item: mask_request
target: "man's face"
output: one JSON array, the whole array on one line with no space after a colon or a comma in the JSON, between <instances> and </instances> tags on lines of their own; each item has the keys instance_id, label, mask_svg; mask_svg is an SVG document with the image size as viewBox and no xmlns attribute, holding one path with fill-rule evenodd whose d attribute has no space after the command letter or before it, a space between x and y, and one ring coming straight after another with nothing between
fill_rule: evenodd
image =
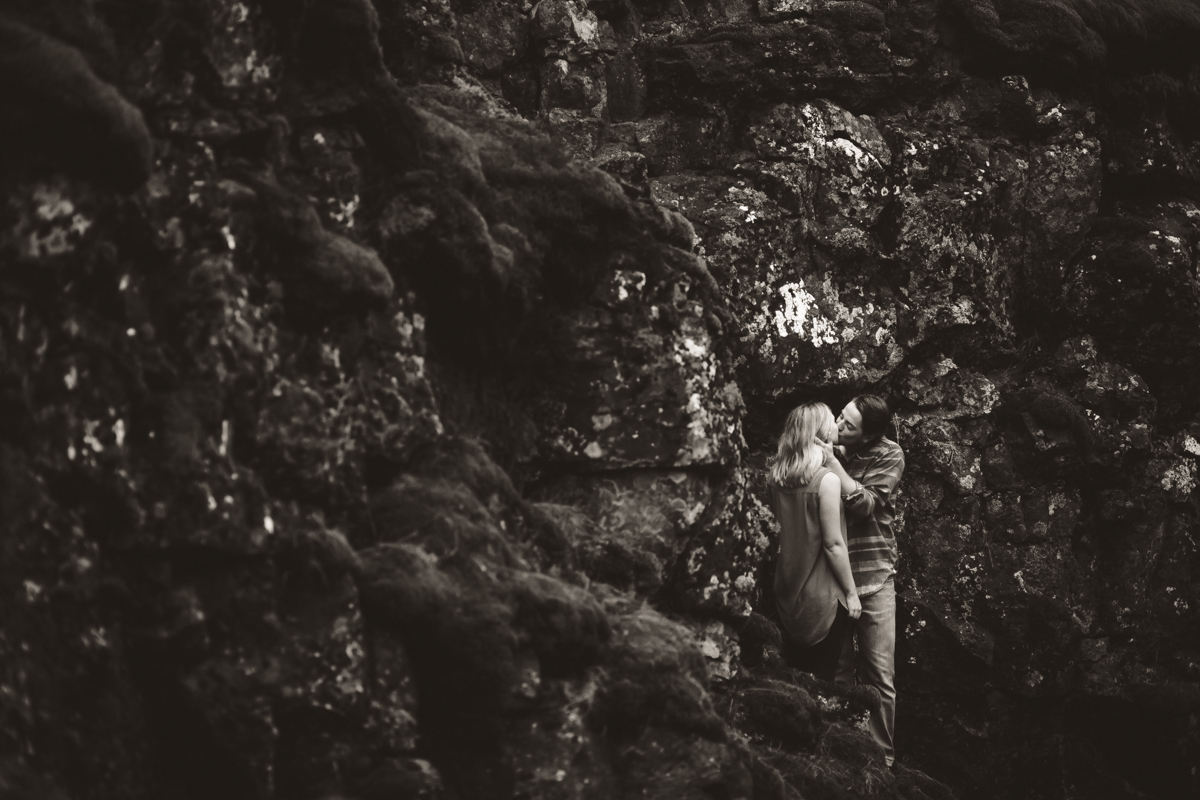
<instances>
[{"instance_id":1,"label":"man's face","mask_svg":"<svg viewBox=\"0 0 1200 800\"><path fill-rule=\"evenodd\" d=\"M852 450L861 445L863 438L861 426L862 420L861 415L854 403L850 402L842 410L837 420L838 432L838 440L841 445Z\"/></svg>"}]
</instances>

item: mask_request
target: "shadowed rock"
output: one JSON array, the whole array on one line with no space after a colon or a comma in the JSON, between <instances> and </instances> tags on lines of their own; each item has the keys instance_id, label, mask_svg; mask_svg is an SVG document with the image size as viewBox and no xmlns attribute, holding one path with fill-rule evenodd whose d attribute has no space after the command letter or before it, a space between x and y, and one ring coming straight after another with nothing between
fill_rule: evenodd
<instances>
[{"instance_id":1,"label":"shadowed rock","mask_svg":"<svg viewBox=\"0 0 1200 800\"><path fill-rule=\"evenodd\" d=\"M140 111L123 98L115 88L97 77L79 50L19 22L0 19L0 95L6 99L0 106L0 139L5 143L0 175L4 180L25 179L60 170L85 177L122 191L132 190L149 178L154 143Z\"/></svg>"},{"instance_id":2,"label":"shadowed rock","mask_svg":"<svg viewBox=\"0 0 1200 800\"><path fill-rule=\"evenodd\" d=\"M285 284L292 292L287 301L299 320L309 313L323 318L332 312L380 307L390 298L395 288L393 279L375 251L325 229L316 211L309 202L269 181L255 180L254 185L259 197L259 209L278 249L276 267Z\"/></svg>"}]
</instances>

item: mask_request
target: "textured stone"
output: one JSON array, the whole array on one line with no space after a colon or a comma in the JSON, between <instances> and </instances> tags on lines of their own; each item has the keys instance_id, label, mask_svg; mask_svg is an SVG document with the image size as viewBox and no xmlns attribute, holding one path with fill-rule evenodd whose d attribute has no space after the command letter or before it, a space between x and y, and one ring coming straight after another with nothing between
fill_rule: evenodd
<instances>
[{"instance_id":1,"label":"textured stone","mask_svg":"<svg viewBox=\"0 0 1200 800\"><path fill-rule=\"evenodd\" d=\"M141 112L121 96L117 89L98 78L81 51L17 20L0 19L0 42L5 55L0 68L0 83L8 100L0 117L0 132L12 157L6 159L2 175L7 181L61 168L126 192L144 183L150 174L154 145Z\"/></svg>"},{"instance_id":2,"label":"textured stone","mask_svg":"<svg viewBox=\"0 0 1200 800\"><path fill-rule=\"evenodd\" d=\"M45 796L452 797L948 797L945 787L906 768L889 771L861 726L877 694L836 689L783 666L770 596L775 534L760 475L788 408L815 397L836 406L864 389L889 398L909 467L897 495L901 755L974 797L1194 796L1197 591L1196 208L1183 198L1195 173L1195 17L1185 4L1124 8L1062 3L917 2L551 2L311 0L296 14L284 3L185 0L137 6L58 0L4 4L0 126L16 143L0 177L0 745L0 783Z\"/></svg>"},{"instance_id":3,"label":"textured stone","mask_svg":"<svg viewBox=\"0 0 1200 800\"><path fill-rule=\"evenodd\" d=\"M538 3L532 16L532 35L536 40L568 42L575 47L585 50L597 46L600 34L600 26L595 14L586 5L575 0L545 0Z\"/></svg>"},{"instance_id":4,"label":"textured stone","mask_svg":"<svg viewBox=\"0 0 1200 800\"><path fill-rule=\"evenodd\" d=\"M542 107L549 109L587 110L592 116L602 117L607 103L607 93L603 74L594 66L574 63L563 59L547 60L542 69L540 75L541 96L540 100Z\"/></svg>"},{"instance_id":5,"label":"textured stone","mask_svg":"<svg viewBox=\"0 0 1200 800\"><path fill-rule=\"evenodd\" d=\"M758 4L759 15L765 20L774 21L810 15L821 4L816 0L764 0Z\"/></svg>"},{"instance_id":6,"label":"textured stone","mask_svg":"<svg viewBox=\"0 0 1200 800\"><path fill-rule=\"evenodd\" d=\"M856 117L829 101L818 101L798 107L782 105L772 108L763 119L751 124L749 134L759 157L767 160L801 164L807 167L808 178L792 188L802 199L805 216L817 224L816 237L826 244L839 232L849 227L868 229L875 223L882 209L886 186L886 168L891 164L891 152L870 118Z\"/></svg>"},{"instance_id":7,"label":"textured stone","mask_svg":"<svg viewBox=\"0 0 1200 800\"><path fill-rule=\"evenodd\" d=\"M771 582L766 580L773 567L774 542L778 539L777 524L769 509L757 495L746 470L737 470L718 492L719 501L712 504L675 563L675 588L686 607L703 609L723 616L744 617L750 614L755 603Z\"/></svg>"},{"instance_id":8,"label":"textured stone","mask_svg":"<svg viewBox=\"0 0 1200 800\"><path fill-rule=\"evenodd\" d=\"M984 376L958 370L954 360L943 358L933 362L927 362L917 367L910 368L904 384L905 397L920 409L931 409L934 414L951 418L973 418L986 417L995 409L1000 399L1000 394L994 385Z\"/></svg>"},{"instance_id":9,"label":"textured stone","mask_svg":"<svg viewBox=\"0 0 1200 800\"><path fill-rule=\"evenodd\" d=\"M713 487L707 478L695 472L633 470L590 479L573 476L549 482L538 490L539 497L580 507L593 518L600 531L610 536L628 540L662 560L668 559L680 544L692 531L713 499Z\"/></svg>"},{"instance_id":10,"label":"textured stone","mask_svg":"<svg viewBox=\"0 0 1200 800\"><path fill-rule=\"evenodd\" d=\"M475 8L471 13L459 14L457 18L458 23L457 38L463 49L466 63L483 75L497 75L523 56L529 44L529 21L525 14L516 8L499 3L485 3Z\"/></svg>"},{"instance_id":11,"label":"textured stone","mask_svg":"<svg viewBox=\"0 0 1200 800\"><path fill-rule=\"evenodd\" d=\"M674 172L690 168L711 168L718 164L722 150L727 146L729 131L727 121L719 113L705 116L682 117L675 115L648 116L636 121L633 125L637 148L646 157L650 173Z\"/></svg>"},{"instance_id":12,"label":"textured stone","mask_svg":"<svg viewBox=\"0 0 1200 800\"><path fill-rule=\"evenodd\" d=\"M591 464L600 467L672 467L735 463L742 442L740 425L741 395L722 362L711 325L714 319L701 299L709 288L702 276L677 273L655 281L629 259L618 257L608 281L598 286L591 305L571 318L556 322L554 356L562 368L591 375L588 385L550 398L542 415L542 458L560 463ZM703 269L702 263L687 255L685 264Z\"/></svg>"}]
</instances>

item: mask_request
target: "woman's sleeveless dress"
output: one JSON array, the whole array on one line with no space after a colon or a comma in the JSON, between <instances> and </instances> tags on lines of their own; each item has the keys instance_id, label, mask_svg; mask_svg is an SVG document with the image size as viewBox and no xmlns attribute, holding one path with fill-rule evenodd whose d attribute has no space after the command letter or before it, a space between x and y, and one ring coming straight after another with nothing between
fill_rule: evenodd
<instances>
[{"instance_id":1,"label":"woman's sleeveless dress","mask_svg":"<svg viewBox=\"0 0 1200 800\"><path fill-rule=\"evenodd\" d=\"M844 593L838 584L824 549L820 518L819 489L821 480L831 471L823 467L806 486L787 488L769 485L772 509L780 525L780 548L775 577L774 590L781 620L788 637L800 645L811 646L821 642L828 634L835 619L839 603L845 604ZM844 509L839 504L841 536L846 541L846 525Z\"/></svg>"}]
</instances>

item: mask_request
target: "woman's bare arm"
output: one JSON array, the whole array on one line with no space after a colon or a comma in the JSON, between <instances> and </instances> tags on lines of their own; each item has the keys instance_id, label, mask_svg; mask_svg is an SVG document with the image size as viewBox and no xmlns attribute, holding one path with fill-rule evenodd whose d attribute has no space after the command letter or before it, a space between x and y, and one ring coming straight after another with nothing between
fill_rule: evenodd
<instances>
[{"instance_id":1,"label":"woman's bare arm","mask_svg":"<svg viewBox=\"0 0 1200 800\"><path fill-rule=\"evenodd\" d=\"M819 489L819 509L823 546L827 554L836 579L846 593L847 605L851 618L857 619L861 613L861 604L857 593L849 560L847 545L842 532L842 526L840 482L837 475L830 473L823 476Z\"/></svg>"}]
</instances>

